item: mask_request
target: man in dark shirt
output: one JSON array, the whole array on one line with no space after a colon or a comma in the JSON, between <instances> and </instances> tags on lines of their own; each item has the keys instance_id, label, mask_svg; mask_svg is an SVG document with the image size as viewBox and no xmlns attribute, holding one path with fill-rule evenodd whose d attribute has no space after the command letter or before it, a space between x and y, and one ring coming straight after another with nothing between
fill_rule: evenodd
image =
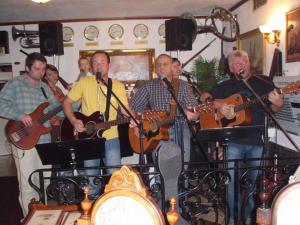
<instances>
[{"instance_id":1,"label":"man in dark shirt","mask_svg":"<svg viewBox=\"0 0 300 225\"><path fill-rule=\"evenodd\" d=\"M201 100L205 100L206 98L211 97L214 99L225 99L234 94L238 93L250 99L254 99L255 97L242 80L236 78L240 78L246 80L257 93L260 96L267 94L267 106L274 112L279 111L283 105L283 97L276 90L272 81L265 76L260 76L252 74L250 70L250 64L248 55L246 52L237 50L230 53L228 57L229 67L230 70L235 76L218 84L211 90L201 96ZM261 158L263 150L262 132L254 132L242 138L232 140L228 143L227 152L227 160L240 159ZM252 114L252 120L250 125L264 125L264 110L260 104L255 104L250 107ZM215 107L224 115L226 119L231 119L235 118L234 105L227 104L219 101L215 101ZM234 181L233 172L231 169L230 174L232 180L228 187L228 202L231 215L233 215L234 209ZM255 206L253 201L251 198L248 205L245 210L245 215L246 221L251 219L251 214ZM260 162L256 161L248 161L249 166L259 166ZM252 181L255 181L257 176L257 171L250 174ZM238 201L238 210L235 215L240 215L241 204ZM231 168L234 166L233 162L229 162L227 167ZM250 190L248 190L248 195Z\"/></svg>"}]
</instances>

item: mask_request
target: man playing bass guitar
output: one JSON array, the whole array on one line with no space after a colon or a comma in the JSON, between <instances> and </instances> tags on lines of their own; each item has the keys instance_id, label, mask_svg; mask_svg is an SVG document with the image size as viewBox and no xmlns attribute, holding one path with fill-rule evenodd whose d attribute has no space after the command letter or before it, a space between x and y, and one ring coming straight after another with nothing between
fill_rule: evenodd
<instances>
[{"instance_id":1,"label":"man playing bass guitar","mask_svg":"<svg viewBox=\"0 0 300 225\"><path fill-rule=\"evenodd\" d=\"M26 127L33 127L36 123L30 114L42 103L47 102L51 105L45 110L50 110L58 106L58 103L48 86L43 82L41 80L45 73L46 65L47 62L45 57L39 53L32 53L27 56L25 63L26 74L15 78L7 83L0 92L0 114L2 117L17 121L21 121ZM25 217L28 212L28 204L32 198L39 199L37 192L29 185L28 180L30 174L35 170L44 168L35 148L25 151L16 147L11 145L16 166L19 184L19 189L20 193L19 200ZM50 134L46 134L39 137L38 143L46 143L50 142ZM33 178L33 182L38 182L37 179ZM50 126L49 120L45 125ZM22 131L27 130L24 127Z\"/></svg>"}]
</instances>

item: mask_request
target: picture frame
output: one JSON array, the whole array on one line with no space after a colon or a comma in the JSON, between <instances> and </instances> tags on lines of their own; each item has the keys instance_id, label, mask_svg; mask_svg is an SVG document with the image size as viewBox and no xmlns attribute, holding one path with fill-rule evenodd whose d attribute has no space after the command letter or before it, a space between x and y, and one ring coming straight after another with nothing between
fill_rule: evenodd
<instances>
[{"instance_id":1,"label":"picture frame","mask_svg":"<svg viewBox=\"0 0 300 225\"><path fill-rule=\"evenodd\" d=\"M300 7L286 13L286 62L293 62L300 61L300 46L299 42L300 38Z\"/></svg>"},{"instance_id":2,"label":"picture frame","mask_svg":"<svg viewBox=\"0 0 300 225\"><path fill-rule=\"evenodd\" d=\"M31 214L28 219L24 225L50 225L48 224L58 225L60 224L63 218L63 210L61 209L42 209L40 210L36 209L32 211Z\"/></svg>"},{"instance_id":3,"label":"picture frame","mask_svg":"<svg viewBox=\"0 0 300 225\"><path fill-rule=\"evenodd\" d=\"M35 201L32 201L29 206L29 212L22 222L22 225L50 225L48 224L55 225L68 225L64 222L70 221L70 220L75 217L73 216L68 219L67 219L69 215L78 215L79 212L80 214L80 206L76 205L44 205L43 203L39 203Z\"/></svg>"},{"instance_id":4,"label":"picture frame","mask_svg":"<svg viewBox=\"0 0 300 225\"><path fill-rule=\"evenodd\" d=\"M154 65L155 49L127 49L125 50L105 50L110 56L110 65L109 76L110 78L123 81L125 83L130 83L134 82L138 80L149 80L153 78L154 70ZM92 50L84 50L79 52L80 57L84 57L91 58L92 54L97 50L90 51Z\"/></svg>"},{"instance_id":5,"label":"picture frame","mask_svg":"<svg viewBox=\"0 0 300 225\"><path fill-rule=\"evenodd\" d=\"M263 34L259 31L258 27L257 29L252 30L243 34L239 35L238 40L238 49L241 50L246 51L248 54L250 62L250 71L257 75L264 75L266 71L265 70L265 42L263 36Z\"/></svg>"},{"instance_id":6,"label":"picture frame","mask_svg":"<svg viewBox=\"0 0 300 225\"><path fill-rule=\"evenodd\" d=\"M81 216L81 212L79 211L74 211L70 212L65 212L64 218L62 224L63 225L74 225L74 222Z\"/></svg>"},{"instance_id":7,"label":"picture frame","mask_svg":"<svg viewBox=\"0 0 300 225\"><path fill-rule=\"evenodd\" d=\"M133 96L137 89L141 86L148 80L152 79L154 76L155 49L120 49L118 50L104 50L109 54L110 58L110 63L109 76L110 78L122 81L125 85L126 93L129 99ZM93 53L98 50L83 50L79 52L80 57L85 57L90 59Z\"/></svg>"},{"instance_id":8,"label":"picture frame","mask_svg":"<svg viewBox=\"0 0 300 225\"><path fill-rule=\"evenodd\" d=\"M260 7L266 4L267 2L267 0L253 0L253 9L255 10Z\"/></svg>"}]
</instances>

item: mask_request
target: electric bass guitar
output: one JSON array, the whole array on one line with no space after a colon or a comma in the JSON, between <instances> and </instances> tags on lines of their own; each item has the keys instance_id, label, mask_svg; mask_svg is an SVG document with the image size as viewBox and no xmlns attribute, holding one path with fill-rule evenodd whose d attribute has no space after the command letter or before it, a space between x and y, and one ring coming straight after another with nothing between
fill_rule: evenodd
<instances>
[{"instance_id":1,"label":"electric bass guitar","mask_svg":"<svg viewBox=\"0 0 300 225\"><path fill-rule=\"evenodd\" d=\"M52 128L43 126L44 123L49 120L55 115L62 110L62 105L57 107L45 114L43 112L49 105L48 101L39 105L30 115L32 119L32 126L27 127L20 121L13 120L9 120L5 127L5 132L7 137L10 142L18 148L24 150L28 150L34 147L38 142L41 135L46 134L50 132Z\"/></svg>"},{"instance_id":2,"label":"electric bass guitar","mask_svg":"<svg viewBox=\"0 0 300 225\"><path fill-rule=\"evenodd\" d=\"M243 96L239 94L234 94L229 97L225 99L216 99L215 101L222 103L226 103L230 105L234 105L233 109L235 114L235 118L229 119L225 118L223 114L218 110L214 108L213 102L196 106L193 110L200 113L200 121L201 129L231 127L239 125L249 125L252 120L252 114L250 108L253 105L259 103L259 101L257 98L250 100ZM300 80L287 85L281 89L277 89L280 94L292 94L297 92L300 88ZM268 94L261 96L262 100L268 100Z\"/></svg>"},{"instance_id":3,"label":"electric bass guitar","mask_svg":"<svg viewBox=\"0 0 300 225\"><path fill-rule=\"evenodd\" d=\"M101 138L104 131L113 126L121 124L129 123L130 119L131 118L121 118L116 120L110 121L104 121L104 115L98 111L96 112L95 112L89 116L85 116L85 115L79 112L74 112L75 117L83 122L84 126L87 130L83 132L75 132L74 128L70 121L66 118L62 121L61 128L61 141L72 140L84 139L91 138Z\"/></svg>"},{"instance_id":4,"label":"electric bass guitar","mask_svg":"<svg viewBox=\"0 0 300 225\"><path fill-rule=\"evenodd\" d=\"M141 138L143 143L143 153L150 153L157 147L158 143L162 140L166 141L169 140L169 125L173 122L173 118L169 116L169 112L163 111L145 111L141 116L141 120L143 127L144 134ZM134 152L139 154L142 152L140 146L140 136L136 127L134 128L129 128L129 141L132 148Z\"/></svg>"}]
</instances>

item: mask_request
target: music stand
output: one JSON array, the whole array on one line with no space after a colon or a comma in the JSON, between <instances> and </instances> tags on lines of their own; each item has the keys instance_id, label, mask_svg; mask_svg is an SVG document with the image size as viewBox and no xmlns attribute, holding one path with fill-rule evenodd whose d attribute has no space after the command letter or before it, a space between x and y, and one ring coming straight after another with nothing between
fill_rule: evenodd
<instances>
[{"instance_id":1,"label":"music stand","mask_svg":"<svg viewBox=\"0 0 300 225\"><path fill-rule=\"evenodd\" d=\"M94 138L92 139L84 139L68 141L57 142L53 143L39 144L35 146L37 150L43 165L54 164L70 164L73 168L77 164L82 162L85 160L104 158L105 142L105 138Z\"/></svg>"},{"instance_id":2,"label":"music stand","mask_svg":"<svg viewBox=\"0 0 300 225\"><path fill-rule=\"evenodd\" d=\"M200 141L231 141L236 139L237 140L248 136L248 134L252 134L254 132L261 132L261 134L264 130L264 126L262 125L255 125L253 126L243 126L229 127L219 128L203 129L199 131L197 135L197 139Z\"/></svg>"}]
</instances>

